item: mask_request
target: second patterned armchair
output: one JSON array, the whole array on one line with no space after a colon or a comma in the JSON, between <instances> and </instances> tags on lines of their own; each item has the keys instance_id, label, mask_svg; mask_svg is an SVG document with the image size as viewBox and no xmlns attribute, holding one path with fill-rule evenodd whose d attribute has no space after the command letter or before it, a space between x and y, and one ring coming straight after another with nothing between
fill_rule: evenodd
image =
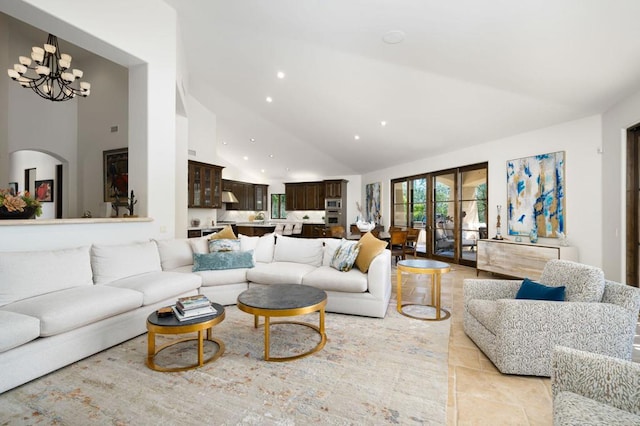
<instances>
[{"instance_id":1,"label":"second patterned armchair","mask_svg":"<svg viewBox=\"0 0 640 426\"><path fill-rule=\"evenodd\" d=\"M523 280L504 280L466 279L463 286L464 300L464 330L502 373L541 376L551 376L551 353L555 344L629 360L632 354L633 340L640 307L640 289L606 280L601 269L564 260L552 260L547 263L539 281L549 286L566 286L566 300L561 302L555 301L515 299Z\"/></svg>"}]
</instances>

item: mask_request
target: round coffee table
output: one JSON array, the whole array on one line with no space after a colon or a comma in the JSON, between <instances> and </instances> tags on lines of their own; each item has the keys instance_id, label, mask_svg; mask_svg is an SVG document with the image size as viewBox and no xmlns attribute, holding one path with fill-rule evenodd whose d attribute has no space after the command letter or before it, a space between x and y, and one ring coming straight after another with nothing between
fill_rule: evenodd
<instances>
[{"instance_id":1,"label":"round coffee table","mask_svg":"<svg viewBox=\"0 0 640 426\"><path fill-rule=\"evenodd\" d=\"M158 317L155 310L147 319L148 341L148 354L146 360L146 365L153 370L164 372L171 372L184 371L202 366L219 358L225 352L225 346L223 342L216 338L212 337L212 328L224 320L225 316L225 311L223 306L214 302L212 305L218 313L207 316L184 321L180 321L173 315L166 317ZM154 361L156 356L163 350L171 346L184 342L198 340L198 361L196 364L180 367L166 367L158 366ZM176 334L191 333L197 331L198 337L188 337L169 342L157 348L155 345L155 334ZM212 341L218 345L218 349L212 356L205 360L204 357L204 333L206 330L206 340Z\"/></svg>"},{"instance_id":2,"label":"round coffee table","mask_svg":"<svg viewBox=\"0 0 640 426\"><path fill-rule=\"evenodd\" d=\"M448 319L451 313L445 309L441 308L441 274L446 273L450 271L450 265L444 262L432 260L418 259L409 259L407 260L402 260L397 263L397 311L403 315L411 318L429 321L438 321ZM432 286L431 297L431 305L424 305L413 303L402 304L402 272L417 274L427 274L432 276L431 282ZM409 306L427 306L435 308L435 318L428 318L415 316L404 312L402 307Z\"/></svg>"},{"instance_id":3,"label":"round coffee table","mask_svg":"<svg viewBox=\"0 0 640 426\"><path fill-rule=\"evenodd\" d=\"M325 306L327 302L327 296L325 292L313 287L295 284L291 285L282 284L250 288L239 295L237 305L239 309L254 316L254 328L259 327L259 317L264 315L264 357L265 361L290 361L310 355L322 349L326 342L326 337L324 325L325 317ZM318 332L321 338L320 342L312 349L301 354L285 357L271 357L269 353L270 339L270 324L294 324L306 326ZM308 323L295 321L285 321L271 322L270 317L290 317L319 311L319 326Z\"/></svg>"}]
</instances>

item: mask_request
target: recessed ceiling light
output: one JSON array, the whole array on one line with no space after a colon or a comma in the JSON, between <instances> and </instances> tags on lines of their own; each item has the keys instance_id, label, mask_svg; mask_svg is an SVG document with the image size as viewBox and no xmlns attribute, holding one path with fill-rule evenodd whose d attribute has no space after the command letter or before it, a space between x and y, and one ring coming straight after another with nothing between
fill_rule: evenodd
<instances>
[{"instance_id":1,"label":"recessed ceiling light","mask_svg":"<svg viewBox=\"0 0 640 426\"><path fill-rule=\"evenodd\" d=\"M399 30L394 30L388 32L383 35L382 39L385 43L390 44L396 44L400 43L404 41L406 36L404 32Z\"/></svg>"},{"instance_id":2,"label":"recessed ceiling light","mask_svg":"<svg viewBox=\"0 0 640 426\"><path fill-rule=\"evenodd\" d=\"M274 158L274 154L270 154L269 156L270 158Z\"/></svg>"},{"instance_id":3,"label":"recessed ceiling light","mask_svg":"<svg viewBox=\"0 0 640 426\"><path fill-rule=\"evenodd\" d=\"M248 160L250 158L248 156L244 156L243 158L244 160Z\"/></svg>"},{"instance_id":4,"label":"recessed ceiling light","mask_svg":"<svg viewBox=\"0 0 640 426\"><path fill-rule=\"evenodd\" d=\"M380 123L382 127L386 126L387 122L385 121L381 121Z\"/></svg>"},{"instance_id":5,"label":"recessed ceiling light","mask_svg":"<svg viewBox=\"0 0 640 426\"><path fill-rule=\"evenodd\" d=\"M265 169L261 169L261 173L265 173Z\"/></svg>"},{"instance_id":6,"label":"recessed ceiling light","mask_svg":"<svg viewBox=\"0 0 640 426\"><path fill-rule=\"evenodd\" d=\"M354 138L355 140L359 140L360 138L360 136L359 135L355 135Z\"/></svg>"},{"instance_id":7,"label":"recessed ceiling light","mask_svg":"<svg viewBox=\"0 0 640 426\"><path fill-rule=\"evenodd\" d=\"M285 77L285 73L281 71L278 71L277 73L277 77L280 79L284 79Z\"/></svg>"},{"instance_id":8,"label":"recessed ceiling light","mask_svg":"<svg viewBox=\"0 0 640 426\"><path fill-rule=\"evenodd\" d=\"M290 168L287 167L286 170L288 173L290 170Z\"/></svg>"},{"instance_id":9,"label":"recessed ceiling light","mask_svg":"<svg viewBox=\"0 0 640 426\"><path fill-rule=\"evenodd\" d=\"M255 143L255 138L250 138L250 142L253 143Z\"/></svg>"},{"instance_id":10,"label":"recessed ceiling light","mask_svg":"<svg viewBox=\"0 0 640 426\"><path fill-rule=\"evenodd\" d=\"M229 143L225 141L222 142L223 145L227 145Z\"/></svg>"},{"instance_id":11,"label":"recessed ceiling light","mask_svg":"<svg viewBox=\"0 0 640 426\"><path fill-rule=\"evenodd\" d=\"M266 102L270 103L273 102L273 99L269 96L266 97Z\"/></svg>"}]
</instances>

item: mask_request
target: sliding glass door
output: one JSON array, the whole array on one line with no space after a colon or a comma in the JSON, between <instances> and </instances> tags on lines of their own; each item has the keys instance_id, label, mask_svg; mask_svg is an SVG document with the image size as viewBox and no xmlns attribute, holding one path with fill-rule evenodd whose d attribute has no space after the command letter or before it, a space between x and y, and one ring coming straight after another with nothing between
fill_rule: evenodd
<instances>
[{"instance_id":1,"label":"sliding glass door","mask_svg":"<svg viewBox=\"0 0 640 426\"><path fill-rule=\"evenodd\" d=\"M420 230L416 254L449 262L475 266L477 241L482 238L487 238L487 163L478 164L392 180L392 207L393 211L392 226L405 229L414 228Z\"/></svg>"}]
</instances>

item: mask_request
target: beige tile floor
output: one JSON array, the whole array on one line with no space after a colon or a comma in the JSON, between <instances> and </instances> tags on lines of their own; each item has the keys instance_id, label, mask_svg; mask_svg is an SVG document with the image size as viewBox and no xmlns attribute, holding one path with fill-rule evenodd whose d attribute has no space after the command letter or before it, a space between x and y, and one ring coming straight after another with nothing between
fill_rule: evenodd
<instances>
[{"instance_id":1,"label":"beige tile floor","mask_svg":"<svg viewBox=\"0 0 640 426\"><path fill-rule=\"evenodd\" d=\"M476 269L452 264L451 272L442 276L442 305L451 311L451 328L449 344L449 390L447 414L447 425L552 425L552 407L550 379L526 376L502 375L463 331L463 301L462 288L463 278L476 278ZM429 296L430 281L427 276L404 275L402 302L424 303ZM396 271L394 267L392 271L393 303L395 303ZM493 278L489 274L480 273L480 278ZM640 336L636 339L640 344Z\"/></svg>"}]
</instances>

